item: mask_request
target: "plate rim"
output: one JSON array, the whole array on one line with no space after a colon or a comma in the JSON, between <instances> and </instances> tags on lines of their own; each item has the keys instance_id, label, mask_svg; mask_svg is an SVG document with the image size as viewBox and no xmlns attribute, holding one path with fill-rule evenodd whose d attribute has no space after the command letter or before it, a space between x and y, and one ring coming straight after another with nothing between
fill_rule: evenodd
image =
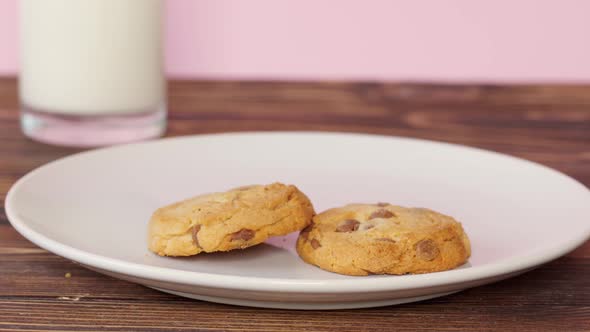
<instances>
[{"instance_id":1,"label":"plate rim","mask_svg":"<svg viewBox=\"0 0 590 332\"><path fill-rule=\"evenodd\" d=\"M497 152L459 144L417 138L359 133L304 131L251 131L190 135L180 136L100 148L81 152L60 158L33 169L15 182L8 191L5 201L5 211L11 225L22 235L30 241L44 249L65 258L112 272L146 279L193 286L254 291L296 293L351 293L407 290L450 285L495 277L521 270L532 268L567 254L590 239L590 226L576 237L546 248L539 253L511 257L473 268L414 275L394 276L376 278L314 279L266 278L248 276L240 276L182 270L130 262L124 260L96 254L63 244L44 235L30 228L25 220L18 215L13 198L20 187L39 172L74 158L82 158L86 155L103 153L103 151L131 148L144 145L162 144L175 141L237 136L261 136L308 135L342 137L358 137L404 141L440 146L444 146L492 155L541 168L576 184L590 196L590 191L585 185L568 175L544 165L528 160Z\"/></svg>"}]
</instances>

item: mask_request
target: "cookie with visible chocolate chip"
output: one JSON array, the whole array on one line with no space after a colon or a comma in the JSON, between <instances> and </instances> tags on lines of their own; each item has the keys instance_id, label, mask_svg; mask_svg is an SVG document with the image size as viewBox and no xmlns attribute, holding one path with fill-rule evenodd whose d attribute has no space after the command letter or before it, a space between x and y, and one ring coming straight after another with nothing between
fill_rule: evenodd
<instances>
[{"instance_id":1,"label":"cookie with visible chocolate chip","mask_svg":"<svg viewBox=\"0 0 590 332\"><path fill-rule=\"evenodd\" d=\"M329 271L349 275L389 274L426 273L452 269L466 262L471 253L469 240L460 223L448 216L423 208L406 208L385 203L372 204L352 204L328 210L315 216L311 224L301 231L297 241L297 252L304 261Z\"/></svg>"},{"instance_id":2,"label":"cookie with visible chocolate chip","mask_svg":"<svg viewBox=\"0 0 590 332\"><path fill-rule=\"evenodd\" d=\"M301 230L309 224L314 214L313 206L307 196L292 185L275 183L270 185L256 185L237 188L226 192L202 195L158 209L151 218L148 230L148 246L151 251L163 256L188 256L206 252L227 251L235 249L242 249L262 243L269 237L282 235Z\"/></svg>"}]
</instances>

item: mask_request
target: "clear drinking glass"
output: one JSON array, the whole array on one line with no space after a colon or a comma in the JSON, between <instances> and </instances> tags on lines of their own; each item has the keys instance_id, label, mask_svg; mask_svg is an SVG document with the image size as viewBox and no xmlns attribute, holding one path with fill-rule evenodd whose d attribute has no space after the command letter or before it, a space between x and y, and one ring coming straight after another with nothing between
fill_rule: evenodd
<instances>
[{"instance_id":1,"label":"clear drinking glass","mask_svg":"<svg viewBox=\"0 0 590 332\"><path fill-rule=\"evenodd\" d=\"M59 145L84 146L107 145L156 137L162 135L166 126L166 85L163 70L162 33L162 0L20 0L21 38L21 69L19 81L21 108L21 126L24 134L36 140Z\"/></svg>"}]
</instances>

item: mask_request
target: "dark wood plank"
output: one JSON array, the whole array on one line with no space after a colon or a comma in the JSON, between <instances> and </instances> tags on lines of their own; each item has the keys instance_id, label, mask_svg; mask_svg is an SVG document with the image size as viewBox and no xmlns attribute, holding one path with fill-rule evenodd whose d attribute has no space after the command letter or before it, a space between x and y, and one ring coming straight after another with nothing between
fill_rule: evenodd
<instances>
[{"instance_id":1,"label":"dark wood plank","mask_svg":"<svg viewBox=\"0 0 590 332\"><path fill-rule=\"evenodd\" d=\"M34 246L8 225L4 210L0 208L0 330L132 331L196 330L207 331L374 331L397 330L438 331L506 330L533 331L590 331L590 241L569 254L534 271L512 279L423 302L374 309L310 312L245 308L184 299L97 274ZM269 130L314 130L359 132L433 139L495 150L539 162L558 169L590 186L590 86L512 86L356 83L202 82L172 82L169 91L170 122L168 136L231 131ZM0 200L2 204L9 186L28 171L47 162L80 150L48 146L27 140L19 132L16 82L12 79L0 79Z\"/></svg>"}]
</instances>

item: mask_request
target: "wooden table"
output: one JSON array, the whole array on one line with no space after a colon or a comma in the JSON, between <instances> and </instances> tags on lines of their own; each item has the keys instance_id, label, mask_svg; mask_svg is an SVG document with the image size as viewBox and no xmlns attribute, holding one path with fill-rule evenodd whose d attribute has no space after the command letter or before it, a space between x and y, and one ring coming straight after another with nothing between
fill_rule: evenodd
<instances>
[{"instance_id":1,"label":"wooden table","mask_svg":"<svg viewBox=\"0 0 590 332\"><path fill-rule=\"evenodd\" d=\"M312 312L247 308L195 301L169 295L92 272L37 247L18 235L8 222L2 208L0 212L0 330L144 331L175 330L326 331L449 330L590 331L590 241L566 256L516 278L423 302L374 309ZM169 91L170 120L168 136L231 131L260 130L313 130L361 132L424 138L464 144L503 152L545 164L564 172L590 186L590 86L510 86L349 83L294 83L172 82ZM77 150L42 145L25 139L19 131L16 83L13 79L0 80L0 198L2 202L10 185L28 171L47 162L73 153Z\"/></svg>"}]
</instances>

